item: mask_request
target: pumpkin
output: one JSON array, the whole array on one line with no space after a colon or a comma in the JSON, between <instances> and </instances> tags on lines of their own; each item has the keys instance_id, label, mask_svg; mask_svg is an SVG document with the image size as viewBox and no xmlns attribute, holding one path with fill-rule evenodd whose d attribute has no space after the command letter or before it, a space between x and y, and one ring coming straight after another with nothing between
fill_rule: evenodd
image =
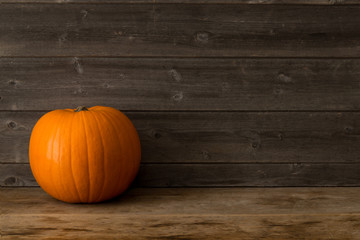
<instances>
[{"instance_id":1,"label":"pumpkin","mask_svg":"<svg viewBox=\"0 0 360 240\"><path fill-rule=\"evenodd\" d=\"M136 129L128 118L122 112L110 107L96 106L91 108L79 107L75 109L69 109L55 110L47 113L39 119L32 131L29 147L29 155L31 170L37 182L45 192L57 199L71 203L91 203L105 201L119 195L126 190L134 179L139 169L141 154L140 141Z\"/></svg>"}]
</instances>

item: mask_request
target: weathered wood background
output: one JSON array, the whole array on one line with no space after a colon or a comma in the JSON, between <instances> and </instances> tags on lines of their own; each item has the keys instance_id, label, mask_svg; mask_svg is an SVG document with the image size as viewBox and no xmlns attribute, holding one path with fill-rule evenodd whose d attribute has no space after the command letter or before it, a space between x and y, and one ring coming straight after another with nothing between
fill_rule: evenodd
<instances>
[{"instance_id":1,"label":"weathered wood background","mask_svg":"<svg viewBox=\"0 0 360 240\"><path fill-rule=\"evenodd\" d=\"M360 2L332 0L301 1L287 0L115 0L0 0L0 186L36 186L28 164L28 143L32 128L40 116L50 110L60 108L74 108L79 105L108 105L124 111L134 123L141 137L143 156L141 169L135 184L148 187L215 186L360 186Z\"/></svg>"}]
</instances>

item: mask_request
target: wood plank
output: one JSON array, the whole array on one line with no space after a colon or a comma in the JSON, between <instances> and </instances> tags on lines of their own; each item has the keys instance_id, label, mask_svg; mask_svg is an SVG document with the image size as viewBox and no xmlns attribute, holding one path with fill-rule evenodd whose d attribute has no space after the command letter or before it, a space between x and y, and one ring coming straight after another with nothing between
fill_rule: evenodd
<instances>
[{"instance_id":1,"label":"wood plank","mask_svg":"<svg viewBox=\"0 0 360 240\"><path fill-rule=\"evenodd\" d=\"M360 112L344 112L340 113L332 112L232 112L125 112L133 122L138 131L142 145L142 163L149 163L249 163L274 162L278 163L321 162L339 162L356 163L360 162L360 149L358 145L360 141ZM28 147L31 131L35 123L45 112L0 112L0 163L28 163Z\"/></svg>"},{"instance_id":2,"label":"wood plank","mask_svg":"<svg viewBox=\"0 0 360 240\"><path fill-rule=\"evenodd\" d=\"M225 187L254 186L261 187L265 186L269 187L276 186L360 186L360 164L328 163L311 164L309 163L284 163L278 164L262 163L256 164L143 164L140 169L137 180L137 185L144 187Z\"/></svg>"},{"instance_id":3,"label":"wood plank","mask_svg":"<svg viewBox=\"0 0 360 240\"><path fill-rule=\"evenodd\" d=\"M113 200L99 204L70 204L61 202L48 195L40 188L0 188L0 203L7 208L1 208L2 214L11 215L54 215L58 214L69 215L73 214L80 215L125 215L129 216L148 215L158 216L163 215L173 216L178 215L211 215L215 216L224 215L285 215L289 214L298 215L310 215L353 214L360 213L360 188L350 187L323 188L318 187L289 187L285 188L131 188L121 196Z\"/></svg>"},{"instance_id":4,"label":"wood plank","mask_svg":"<svg viewBox=\"0 0 360 240\"><path fill-rule=\"evenodd\" d=\"M1 225L3 239L39 239L50 238L55 236L59 239L79 239L79 235L83 239L119 239L262 239L357 239L360 233L358 226L360 222L359 188L272 188L192 189L132 189L121 197L106 203L89 205L69 204L63 203L53 199L37 188L2 189L0 191L0 204L7 207L3 210Z\"/></svg>"},{"instance_id":5,"label":"wood plank","mask_svg":"<svg viewBox=\"0 0 360 240\"><path fill-rule=\"evenodd\" d=\"M12 186L10 187L19 186L38 186L38 185L32 174L31 169L29 164L0 164L0 187L7 186Z\"/></svg>"},{"instance_id":6,"label":"wood plank","mask_svg":"<svg viewBox=\"0 0 360 240\"><path fill-rule=\"evenodd\" d=\"M208 163L206 164L142 164L137 178L134 184L139 187L243 187L277 187L282 186L286 187L291 186L360 186L360 163L349 164L343 163L281 163L277 164L271 163L241 164L214 164ZM29 164L0 164L0 186L16 187L19 186L38 186L32 175Z\"/></svg>"},{"instance_id":7,"label":"wood plank","mask_svg":"<svg viewBox=\"0 0 360 240\"><path fill-rule=\"evenodd\" d=\"M279 4L312 5L345 5L349 4L354 5L360 4L359 0L0 0L0 3L49 3L59 4L78 3L99 3L103 4L116 3L136 3L155 4L159 3L178 4L178 3L185 4L189 3L192 4Z\"/></svg>"},{"instance_id":8,"label":"wood plank","mask_svg":"<svg viewBox=\"0 0 360 240\"><path fill-rule=\"evenodd\" d=\"M59 239L121 239L125 240L138 239L165 239L214 240L223 239L246 240L260 239L269 240L285 239L290 240L304 240L309 239L326 240L330 239L347 240L359 239L360 214L342 215L309 216L305 215L301 216L223 216L176 216L126 216L117 215L113 216L99 215L73 215L69 216L58 214L49 216L28 216L19 215L11 216L5 216L2 239Z\"/></svg>"},{"instance_id":9,"label":"wood plank","mask_svg":"<svg viewBox=\"0 0 360 240\"><path fill-rule=\"evenodd\" d=\"M360 59L218 59L199 58L193 59L149 58L0 58L0 110L50 110L60 108L76 107L76 105L109 105L124 110L279 110L360 110L360 90L359 86L360 66Z\"/></svg>"},{"instance_id":10,"label":"wood plank","mask_svg":"<svg viewBox=\"0 0 360 240\"><path fill-rule=\"evenodd\" d=\"M44 4L40 3L28 4L12 4L2 3L0 10L0 56L132 56L162 56L205 57L209 56L237 57L241 56L274 57L360 57L360 34L358 27L360 23L359 5L343 5L328 7L313 5L257 5L235 4L88 4Z\"/></svg>"}]
</instances>

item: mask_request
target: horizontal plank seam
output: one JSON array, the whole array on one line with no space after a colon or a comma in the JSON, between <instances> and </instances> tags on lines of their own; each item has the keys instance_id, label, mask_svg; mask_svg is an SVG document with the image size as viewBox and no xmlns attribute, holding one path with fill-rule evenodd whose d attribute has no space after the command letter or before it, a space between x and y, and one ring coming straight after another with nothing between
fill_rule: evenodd
<instances>
[{"instance_id":1,"label":"horizontal plank seam","mask_svg":"<svg viewBox=\"0 0 360 240\"><path fill-rule=\"evenodd\" d=\"M287 189L292 188L296 189L300 187L296 186L282 186L270 187L266 186L260 187L262 186L246 187L232 186L228 187L215 186L210 188L214 188L214 190L222 190L220 189L229 190L233 190L233 188L237 188L242 191L247 189L258 188L266 188L264 189L271 188L277 188L278 191L280 187L281 188L285 188ZM26 189L30 187L33 188L41 188L38 186L19 186L15 187L7 186L2 186L3 188L7 188L7 190L21 191L19 190L22 189ZM159 187L151 187L137 186L135 187L131 187L126 191L144 190L148 191L152 188L156 189ZM349 188L353 188L359 191L358 187L350 186L340 186L336 187L332 186L327 186L322 188L336 188L336 190L340 190L345 187L348 191ZM202 188L206 188L207 191L209 187L193 187L189 186L187 187L177 187L175 188L179 189L183 188L187 190L191 190L191 188L197 189ZM311 189L315 190L319 190L317 186L306 186L307 190L311 190Z\"/></svg>"},{"instance_id":2,"label":"horizontal plank seam","mask_svg":"<svg viewBox=\"0 0 360 240\"><path fill-rule=\"evenodd\" d=\"M296 164L311 165L322 165L329 164L333 165L335 164L342 165L356 165L360 164L360 162L142 162L141 165L292 165ZM27 165L30 163L10 163L2 162L4 163L0 163L0 165Z\"/></svg>"},{"instance_id":3,"label":"horizontal plank seam","mask_svg":"<svg viewBox=\"0 0 360 240\"><path fill-rule=\"evenodd\" d=\"M211 165L260 165L258 164L265 165L274 164L281 165L294 164L315 165L332 164L330 165L336 164L347 165L360 164L360 160L359 162L307 162L303 162L299 161L301 162L167 162L169 163L163 162L144 162L140 164L145 165L154 164L159 165L175 165L179 164L184 165L190 164L191 165L197 164L195 165L202 165L206 164Z\"/></svg>"},{"instance_id":4,"label":"horizontal plank seam","mask_svg":"<svg viewBox=\"0 0 360 240\"><path fill-rule=\"evenodd\" d=\"M138 113L173 113L359 113L360 109L356 110L124 110L120 109L122 112L127 113L133 113L131 112ZM0 114L1 112L8 113L14 113L18 112L21 113L23 112L25 113L40 112L38 113L45 112L43 113L54 110L52 109L48 110L0 110Z\"/></svg>"},{"instance_id":5,"label":"horizontal plank seam","mask_svg":"<svg viewBox=\"0 0 360 240\"><path fill-rule=\"evenodd\" d=\"M248 185L240 186L220 185L216 185L206 186L202 185L184 186L159 186L153 187L155 186L143 187L144 188L157 188L161 189L174 188L174 189L181 188L205 188L209 189L218 188L295 188L293 187L305 188L312 187L317 188L344 187L348 188L353 187L351 188L356 188L360 187L360 183L359 185L343 186L345 185L308 185L284 186L286 185L281 186L277 185L259 186L254 186ZM11 187L13 188L17 188L16 185L15 187ZM34 186L37 187L39 186Z\"/></svg>"},{"instance_id":6,"label":"horizontal plank seam","mask_svg":"<svg viewBox=\"0 0 360 240\"><path fill-rule=\"evenodd\" d=\"M245 186L231 186L227 185L217 186L213 185L209 186L198 186L194 185L196 186L147 186L149 187L143 186L136 186L136 188L151 189L202 189L200 188L207 189L251 189L268 188L266 189L273 188L277 188L275 189L284 188L315 188L313 189L320 188L359 188L360 186L360 185L340 185L342 186L336 185L311 185L313 186L305 185L287 186L285 185L281 186L277 185L259 186L253 186L249 185ZM25 189L32 188L39 188L41 187L37 185L21 186L8 186L0 185L0 189L17 189L21 188Z\"/></svg>"},{"instance_id":7,"label":"horizontal plank seam","mask_svg":"<svg viewBox=\"0 0 360 240\"><path fill-rule=\"evenodd\" d=\"M121 5L145 4L150 5L164 4L173 5L177 4L196 5L201 5L199 4L208 5L268 5L285 6L289 5L302 6L314 6L312 5L321 6L352 6L352 5L356 6L360 5L360 3L353 2L349 3L344 2L338 3L334 2L334 3L329 2L327 3L324 2L320 3L313 2L315 3L288 3L280 2L282 3L270 2L240 2L242 1L236 2L215 2L211 1L207 2L206 1L198 2L192 2L172 1L174 2L168 1L164 2L164 1L157 2L155 1L151 2L147 1L123 2L115 1L109 1L87 2L79 2L73 1L75 2L57 1L50 1L46 2L42 1L38 2L34 1L29 2L25 1L21 2L21 1L17 2L15 0L11 2L7 1L0 1L0 4L39 4L37 5L44 4L51 4L66 5L70 4L77 5L79 4L84 5L84 4L93 5L114 4Z\"/></svg>"},{"instance_id":8,"label":"horizontal plank seam","mask_svg":"<svg viewBox=\"0 0 360 240\"><path fill-rule=\"evenodd\" d=\"M259 166L272 164L281 165L327 165L325 164L331 165L335 164L340 165L355 165L360 164L360 162L350 162L352 163L346 162L334 162L328 161L330 162L144 162L140 164L144 166L147 165L261 165ZM15 165L28 164L30 163L24 162L0 162L0 165Z\"/></svg>"},{"instance_id":9,"label":"horizontal plank seam","mask_svg":"<svg viewBox=\"0 0 360 240\"><path fill-rule=\"evenodd\" d=\"M57 58L61 59L66 58L75 58L92 59L107 58L112 59L116 58L121 59L165 59L163 60L170 59L219 59L217 60L225 59L223 60L230 59L322 59L326 60L341 59L360 59L360 56L352 57L354 56L331 56L327 57L321 56L279 56L273 57L275 56L227 56L229 57L223 56L183 56L179 55L169 56L143 56L139 55L131 56L116 56L104 55L100 56L84 55L73 55L41 56L29 56L13 55L9 56L3 55L5 56L0 56L0 59L7 58L15 59L17 58L22 59L41 58L48 59L48 58L52 59Z\"/></svg>"}]
</instances>

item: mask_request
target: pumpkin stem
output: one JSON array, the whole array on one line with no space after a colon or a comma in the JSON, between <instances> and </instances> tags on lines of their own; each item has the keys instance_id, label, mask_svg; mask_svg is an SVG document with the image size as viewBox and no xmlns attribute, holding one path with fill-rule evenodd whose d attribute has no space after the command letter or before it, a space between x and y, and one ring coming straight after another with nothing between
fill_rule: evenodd
<instances>
[{"instance_id":1,"label":"pumpkin stem","mask_svg":"<svg viewBox=\"0 0 360 240\"><path fill-rule=\"evenodd\" d=\"M74 112L87 111L89 110L84 106L78 106L74 111Z\"/></svg>"}]
</instances>

